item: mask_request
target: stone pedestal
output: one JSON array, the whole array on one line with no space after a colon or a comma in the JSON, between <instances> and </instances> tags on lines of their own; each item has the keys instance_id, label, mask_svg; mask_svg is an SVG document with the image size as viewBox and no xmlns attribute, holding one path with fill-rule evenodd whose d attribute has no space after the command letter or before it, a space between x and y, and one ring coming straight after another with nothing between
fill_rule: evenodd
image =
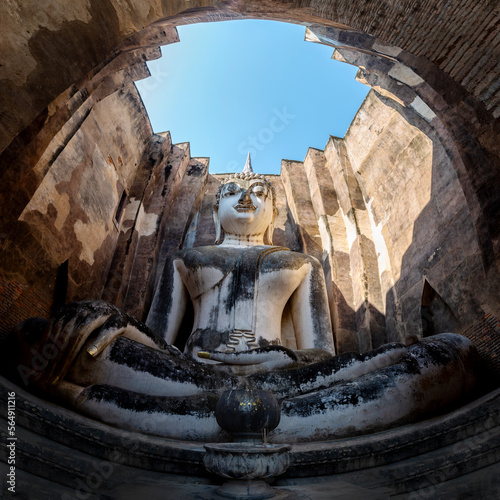
<instances>
[{"instance_id":1,"label":"stone pedestal","mask_svg":"<svg viewBox=\"0 0 500 500\"><path fill-rule=\"evenodd\" d=\"M289 452L292 446L276 444L259 444L239 442L237 443L220 443L203 445L207 451L204 457L204 464L208 471L228 479L217 491L219 495L227 498L244 499L261 499L274 497L275 491L263 480L275 477L285 472L290 463Z\"/></svg>"}]
</instances>

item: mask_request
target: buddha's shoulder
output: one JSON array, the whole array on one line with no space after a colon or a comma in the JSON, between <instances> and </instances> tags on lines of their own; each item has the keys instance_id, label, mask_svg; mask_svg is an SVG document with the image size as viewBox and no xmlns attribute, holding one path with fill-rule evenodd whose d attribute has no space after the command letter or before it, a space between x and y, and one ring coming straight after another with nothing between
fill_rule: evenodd
<instances>
[{"instance_id":1,"label":"buddha's shoulder","mask_svg":"<svg viewBox=\"0 0 500 500\"><path fill-rule=\"evenodd\" d=\"M275 252L270 252L268 258L273 261L280 263L281 262L285 267L290 268L296 268L301 267L305 265L316 267L321 266L320 262L314 257L310 255L295 251L286 248L276 247L268 247L271 249L276 248Z\"/></svg>"},{"instance_id":2,"label":"buddha's shoulder","mask_svg":"<svg viewBox=\"0 0 500 500\"><path fill-rule=\"evenodd\" d=\"M218 245L211 245L209 246L204 246L188 248L176 251L172 255L172 260L179 260L189 267L195 266L196 267L227 267L228 261L232 261L238 258L242 251L235 248L222 247Z\"/></svg>"},{"instance_id":3,"label":"buddha's shoulder","mask_svg":"<svg viewBox=\"0 0 500 500\"><path fill-rule=\"evenodd\" d=\"M308 264L314 267L321 265L315 257L288 249L283 247L271 246L245 247L233 247L217 245L210 245L183 249L176 252L172 256L174 260L180 260L188 267L194 266L198 267L207 266L221 267L224 268L244 256L252 260L255 259L270 263L280 263L284 266L289 268L298 267Z\"/></svg>"}]
</instances>

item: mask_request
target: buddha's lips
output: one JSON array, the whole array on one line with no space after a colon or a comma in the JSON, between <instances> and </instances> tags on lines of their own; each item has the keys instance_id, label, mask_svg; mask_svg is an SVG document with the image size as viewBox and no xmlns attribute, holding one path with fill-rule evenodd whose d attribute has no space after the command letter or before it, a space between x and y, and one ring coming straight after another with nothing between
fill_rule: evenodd
<instances>
[{"instance_id":1,"label":"buddha's lips","mask_svg":"<svg viewBox=\"0 0 500 500\"><path fill-rule=\"evenodd\" d=\"M256 210L256 208L253 204L243 205L239 204L234 207L235 209L236 210L241 212L248 211L252 211Z\"/></svg>"}]
</instances>

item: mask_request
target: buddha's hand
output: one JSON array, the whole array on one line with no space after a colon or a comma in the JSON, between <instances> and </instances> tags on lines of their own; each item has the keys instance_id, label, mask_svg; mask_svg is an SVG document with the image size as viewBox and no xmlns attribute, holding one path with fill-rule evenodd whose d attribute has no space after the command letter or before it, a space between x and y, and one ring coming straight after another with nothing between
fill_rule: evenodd
<instances>
[{"instance_id":1,"label":"buddha's hand","mask_svg":"<svg viewBox=\"0 0 500 500\"><path fill-rule=\"evenodd\" d=\"M216 361L229 365L245 366L252 365L258 365L260 369L267 370L272 370L281 369L297 365L298 361L298 356L293 350L280 346L273 346L275 345L238 352L202 351L197 352L199 357Z\"/></svg>"},{"instance_id":2,"label":"buddha's hand","mask_svg":"<svg viewBox=\"0 0 500 500\"><path fill-rule=\"evenodd\" d=\"M71 303L63 307L54 318L52 324L52 334L67 338L80 338L83 342L87 339L92 339L86 350L93 357L97 356L118 337L124 336L153 347L166 347L164 341L147 327L128 314L111 304L101 301L94 300Z\"/></svg>"}]
</instances>

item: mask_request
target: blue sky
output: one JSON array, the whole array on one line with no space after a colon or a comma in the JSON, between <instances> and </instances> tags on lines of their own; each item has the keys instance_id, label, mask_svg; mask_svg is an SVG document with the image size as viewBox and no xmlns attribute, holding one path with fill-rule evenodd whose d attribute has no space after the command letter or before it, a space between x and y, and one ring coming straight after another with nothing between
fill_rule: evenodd
<instances>
[{"instance_id":1,"label":"blue sky","mask_svg":"<svg viewBox=\"0 0 500 500\"><path fill-rule=\"evenodd\" d=\"M148 62L152 77L136 83L144 102L155 132L171 131L173 143L190 142L192 157L210 157L210 171L214 173L239 172L243 168L248 150L251 154L254 172L278 175L281 167L281 159L303 160L309 147L323 149L330 134L342 138L369 89L355 80L357 68L331 59L334 48L304 41L305 26L268 21L242 20L182 26L178 28L181 42L162 47L162 59Z\"/></svg>"}]
</instances>

